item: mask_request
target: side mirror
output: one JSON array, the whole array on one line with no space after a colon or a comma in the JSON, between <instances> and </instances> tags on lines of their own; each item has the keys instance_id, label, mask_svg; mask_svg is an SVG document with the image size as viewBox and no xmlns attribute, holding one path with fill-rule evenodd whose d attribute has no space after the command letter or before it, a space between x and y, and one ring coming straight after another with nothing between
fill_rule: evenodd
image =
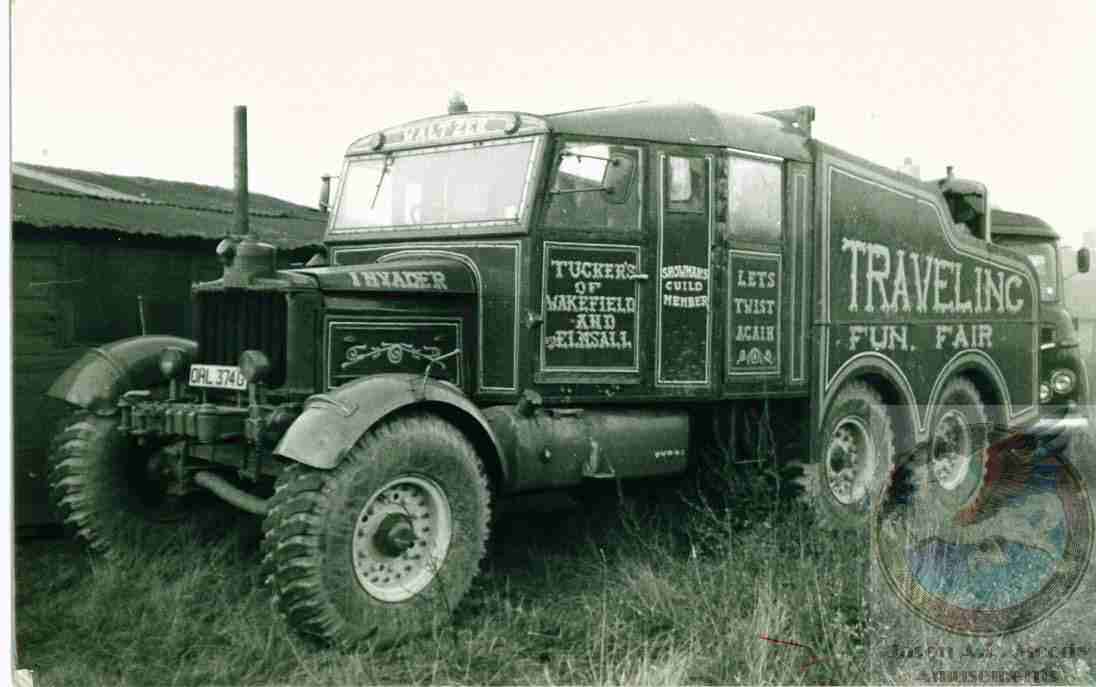
<instances>
[{"instance_id":1,"label":"side mirror","mask_svg":"<svg viewBox=\"0 0 1096 687\"><path fill-rule=\"evenodd\" d=\"M614 155L608 163L603 180L603 186L608 202L615 204L625 204L628 200L635 163L631 157L620 155Z\"/></svg>"},{"instance_id":2,"label":"side mirror","mask_svg":"<svg viewBox=\"0 0 1096 687\"><path fill-rule=\"evenodd\" d=\"M326 248L321 247L319 251L312 256L305 264L305 267L311 268L328 266L328 258Z\"/></svg>"},{"instance_id":3,"label":"side mirror","mask_svg":"<svg viewBox=\"0 0 1096 687\"><path fill-rule=\"evenodd\" d=\"M1089 271L1090 263L1090 251L1088 247L1083 247L1078 250L1076 257L1077 259L1077 269L1078 273L1086 273Z\"/></svg>"}]
</instances>

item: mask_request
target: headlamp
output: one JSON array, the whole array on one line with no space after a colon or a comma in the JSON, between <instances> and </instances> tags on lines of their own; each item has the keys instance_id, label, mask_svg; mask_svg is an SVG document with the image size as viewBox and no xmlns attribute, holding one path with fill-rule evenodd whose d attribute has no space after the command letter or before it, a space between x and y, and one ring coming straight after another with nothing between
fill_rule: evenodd
<instances>
[{"instance_id":1,"label":"headlamp","mask_svg":"<svg viewBox=\"0 0 1096 687\"><path fill-rule=\"evenodd\" d=\"M1076 381L1076 376L1071 370L1065 369L1054 370L1049 381L1054 392L1059 395L1065 395L1071 392L1074 388Z\"/></svg>"},{"instance_id":2,"label":"headlamp","mask_svg":"<svg viewBox=\"0 0 1096 687\"><path fill-rule=\"evenodd\" d=\"M181 371L185 363L185 355L182 349L175 347L167 347L162 352L159 363L159 367L165 378L172 379Z\"/></svg>"},{"instance_id":3,"label":"headlamp","mask_svg":"<svg viewBox=\"0 0 1096 687\"><path fill-rule=\"evenodd\" d=\"M256 383L262 381L265 376L269 373L271 366L270 360L263 352L256 350L245 350L241 355L239 361L239 366L241 373L249 383Z\"/></svg>"}]
</instances>

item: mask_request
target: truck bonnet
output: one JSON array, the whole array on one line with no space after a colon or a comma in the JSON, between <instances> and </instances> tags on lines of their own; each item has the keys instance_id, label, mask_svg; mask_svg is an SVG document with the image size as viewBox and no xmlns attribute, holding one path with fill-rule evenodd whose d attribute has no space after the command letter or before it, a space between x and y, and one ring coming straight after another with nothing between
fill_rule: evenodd
<instances>
[{"instance_id":1,"label":"truck bonnet","mask_svg":"<svg viewBox=\"0 0 1096 687\"><path fill-rule=\"evenodd\" d=\"M455 259L443 257L408 257L366 264L354 264L305 269L294 271L314 277L323 291L387 292L475 294L477 290L477 280L472 268Z\"/></svg>"}]
</instances>

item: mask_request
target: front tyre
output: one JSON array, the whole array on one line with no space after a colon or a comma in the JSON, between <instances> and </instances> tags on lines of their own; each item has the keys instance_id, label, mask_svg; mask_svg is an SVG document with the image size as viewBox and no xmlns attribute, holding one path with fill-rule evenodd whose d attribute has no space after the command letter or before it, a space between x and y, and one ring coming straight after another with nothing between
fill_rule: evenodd
<instances>
[{"instance_id":1,"label":"front tyre","mask_svg":"<svg viewBox=\"0 0 1096 687\"><path fill-rule=\"evenodd\" d=\"M179 500L169 494L153 459L156 449L148 446L139 446L132 438L117 431L118 418L77 411L68 418L52 441L48 461L50 486L54 501L66 525L72 528L93 550L102 553L136 547L145 542L153 544L171 529L166 523L178 520L183 513Z\"/></svg>"},{"instance_id":2,"label":"front tyre","mask_svg":"<svg viewBox=\"0 0 1096 687\"><path fill-rule=\"evenodd\" d=\"M890 417L878 392L863 382L850 382L838 392L827 411L819 438L821 448L819 463L815 466L817 486L814 490L815 509L822 526L834 529L853 529L865 527L873 501L878 497L894 461L894 435Z\"/></svg>"},{"instance_id":3,"label":"front tyre","mask_svg":"<svg viewBox=\"0 0 1096 687\"><path fill-rule=\"evenodd\" d=\"M469 441L455 427L432 415L416 414L396 418L366 433L337 468L325 473L295 463L280 475L264 527L264 566L278 606L298 632L336 645L364 640L385 644L433 629L445 621L469 589L485 553L490 509L487 483L481 463Z\"/></svg>"}]
</instances>

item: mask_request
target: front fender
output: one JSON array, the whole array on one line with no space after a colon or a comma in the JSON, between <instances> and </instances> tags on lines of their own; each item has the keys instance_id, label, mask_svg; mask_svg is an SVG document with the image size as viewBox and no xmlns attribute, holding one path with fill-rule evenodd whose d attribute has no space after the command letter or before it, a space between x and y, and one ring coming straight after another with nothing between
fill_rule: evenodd
<instances>
[{"instance_id":1,"label":"front fender","mask_svg":"<svg viewBox=\"0 0 1096 687\"><path fill-rule=\"evenodd\" d=\"M124 339L91 349L61 374L48 389L47 395L92 411L104 410L112 407L123 393L129 390L155 386L165 381L159 366L160 355L166 347L177 347L183 351L187 364L197 356L197 343L192 340L168 335L150 335Z\"/></svg>"},{"instance_id":2,"label":"front fender","mask_svg":"<svg viewBox=\"0 0 1096 687\"><path fill-rule=\"evenodd\" d=\"M426 379L416 374L381 374L361 378L328 393L310 397L303 410L274 449L275 454L318 469L331 469L339 464L349 449L375 424L396 410L413 405L434 406L469 435L489 469L497 470L504 484L507 478L501 446L482 412L454 385L440 380Z\"/></svg>"}]
</instances>

